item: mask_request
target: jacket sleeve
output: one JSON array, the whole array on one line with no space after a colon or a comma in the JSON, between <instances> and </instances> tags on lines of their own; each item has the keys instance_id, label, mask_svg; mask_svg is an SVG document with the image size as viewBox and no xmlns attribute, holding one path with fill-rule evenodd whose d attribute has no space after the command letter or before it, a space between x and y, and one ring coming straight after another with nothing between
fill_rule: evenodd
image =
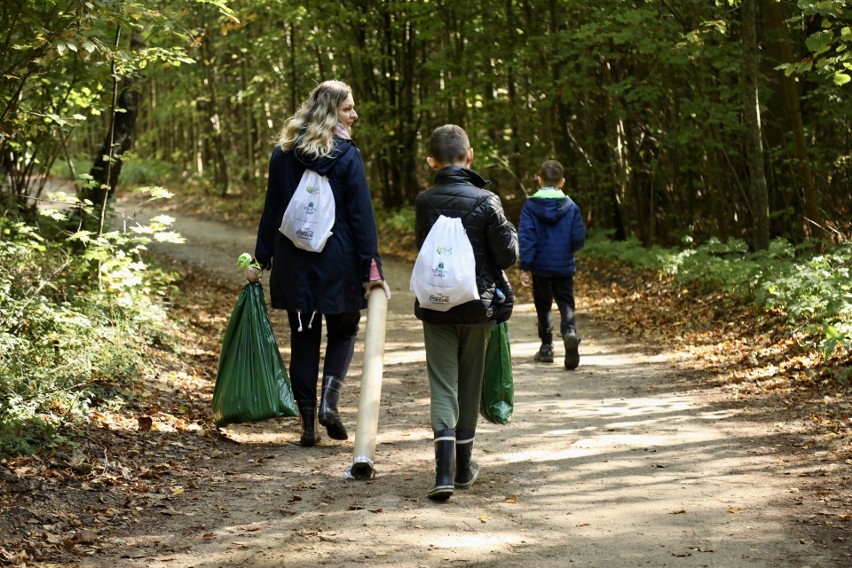
<instances>
[{"instance_id":1,"label":"jacket sleeve","mask_svg":"<svg viewBox=\"0 0 852 568\"><path fill-rule=\"evenodd\" d=\"M520 269L526 271L531 270L534 264L535 258L537 237L535 224L531 213L525 204L522 208L520 218L518 230L518 235L520 252Z\"/></svg>"},{"instance_id":2,"label":"jacket sleeve","mask_svg":"<svg viewBox=\"0 0 852 568\"><path fill-rule=\"evenodd\" d=\"M580 208L575 205L573 213L571 232L571 242L572 252L577 252L584 247L586 236L586 229Z\"/></svg>"},{"instance_id":3,"label":"jacket sleeve","mask_svg":"<svg viewBox=\"0 0 852 568\"><path fill-rule=\"evenodd\" d=\"M276 222L279 221L279 214L283 213L283 207L284 179L283 173L284 163L284 156L280 148L276 148L270 159L266 198L264 208L259 222L255 252L255 259L264 269L271 270L274 242L277 232Z\"/></svg>"},{"instance_id":4,"label":"jacket sleeve","mask_svg":"<svg viewBox=\"0 0 852 568\"><path fill-rule=\"evenodd\" d=\"M364 166L360 154L357 150L352 150L353 157L349 161L346 176L348 186L344 192L346 212L349 217L354 243L359 259L359 274L362 282L370 282L370 269L374 259L377 267L384 280L381 259L378 253L378 239L375 218Z\"/></svg>"},{"instance_id":5,"label":"jacket sleeve","mask_svg":"<svg viewBox=\"0 0 852 568\"><path fill-rule=\"evenodd\" d=\"M518 259L518 235L514 226L506 218L498 196L492 195L488 201L488 207L492 209L486 231L487 244L496 263L502 269L507 269L516 263Z\"/></svg>"}]
</instances>

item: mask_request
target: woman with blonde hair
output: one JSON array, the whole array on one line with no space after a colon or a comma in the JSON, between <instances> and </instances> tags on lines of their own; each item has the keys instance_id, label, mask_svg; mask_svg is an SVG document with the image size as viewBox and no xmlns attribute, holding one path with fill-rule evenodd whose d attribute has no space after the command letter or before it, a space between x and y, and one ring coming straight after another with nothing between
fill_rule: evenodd
<instances>
[{"instance_id":1,"label":"woman with blonde hair","mask_svg":"<svg viewBox=\"0 0 852 568\"><path fill-rule=\"evenodd\" d=\"M366 297L373 286L382 286L389 298L391 292L384 281L372 203L360 151L351 139L351 127L357 118L351 88L345 83L331 79L318 85L282 129L270 160L266 198L258 229L255 258L264 270L270 270L271 308L286 310L291 334L291 357L289 373L302 424L301 446L313 446L321 439L316 428L317 417L331 439L346 440L348 435L337 408L341 388L351 362L362 309L366 308ZM306 169L328 177L336 207L332 233L321 252L301 250L279 231L284 213ZM323 316L328 330L319 408L317 398ZM259 281L262 272L249 268L246 277L248 281Z\"/></svg>"}]
</instances>

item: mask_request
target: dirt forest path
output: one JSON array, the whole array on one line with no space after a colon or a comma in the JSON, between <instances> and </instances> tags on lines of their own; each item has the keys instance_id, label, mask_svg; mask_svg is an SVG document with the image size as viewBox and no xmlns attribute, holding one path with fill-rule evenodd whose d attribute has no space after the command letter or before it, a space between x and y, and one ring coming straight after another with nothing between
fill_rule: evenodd
<instances>
[{"instance_id":1,"label":"dirt forest path","mask_svg":"<svg viewBox=\"0 0 852 568\"><path fill-rule=\"evenodd\" d=\"M81 562L87 568L348 567L353 565L409 567L470 566L533 567L829 567L849 565L849 542L832 544L815 540L803 523L799 492L826 464L800 462L786 453L792 442L778 425L751 418L719 393L676 369L674 354L656 353L613 334L581 312L578 323L582 336L580 368L572 372L531 360L538 346L532 305L518 305L510 322L516 396L513 420L505 427L480 421L474 452L482 473L470 490L456 492L448 503L433 503L425 497L434 477L421 325L412 315L413 296L408 290L409 264L388 258L384 262L393 297L389 305L375 477L368 481L346 481L343 471L351 464L361 363L359 345L341 401L342 416L350 431L350 441L324 440L314 449L297 446L299 423L291 418L228 428L229 439L207 455L193 456L196 479L138 522L112 535L99 552ZM239 253L253 250L254 232L179 216L175 227L189 243L160 247L159 252L233 280L235 299L243 280L234 263ZM272 315L286 364L289 360L288 339L283 318Z\"/></svg>"}]
</instances>

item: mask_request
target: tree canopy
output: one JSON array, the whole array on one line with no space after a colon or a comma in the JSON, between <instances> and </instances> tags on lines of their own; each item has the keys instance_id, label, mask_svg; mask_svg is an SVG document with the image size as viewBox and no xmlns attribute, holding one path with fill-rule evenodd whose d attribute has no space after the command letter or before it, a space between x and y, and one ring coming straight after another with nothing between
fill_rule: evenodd
<instances>
[{"instance_id":1,"label":"tree canopy","mask_svg":"<svg viewBox=\"0 0 852 568\"><path fill-rule=\"evenodd\" d=\"M645 244L736 237L764 249L772 236L794 240L848 234L850 206L850 54L852 12L844 1L656 1L492 0L475 3L416 1L169 0L150 2L23 0L0 8L7 23L0 51L4 80L0 92L0 143L4 173L3 196L27 207L38 173L48 171L57 161L73 164L80 186L113 190L116 180L97 175L98 164L131 164L224 194L237 188L261 194L273 136L317 82L334 77L351 83L360 117L354 135L364 155L377 206L404 209L429 181L424 142L433 128L452 121L468 129L476 154L475 168L489 178L512 218L533 186L539 163L553 157L567 166L569 194L580 204L591 226L612 230L618 239L637 235ZM132 141L121 139L122 118L132 126ZM82 193L88 199L99 201L104 193ZM121 99L122 93L138 93L138 98ZM759 156L748 150L761 141ZM753 181L766 179L756 194Z\"/></svg>"}]
</instances>

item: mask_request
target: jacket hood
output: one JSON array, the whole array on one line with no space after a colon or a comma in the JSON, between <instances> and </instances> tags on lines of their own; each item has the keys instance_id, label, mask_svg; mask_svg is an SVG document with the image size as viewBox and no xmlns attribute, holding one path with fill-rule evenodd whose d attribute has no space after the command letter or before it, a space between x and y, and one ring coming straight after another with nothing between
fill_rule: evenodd
<instances>
[{"instance_id":1,"label":"jacket hood","mask_svg":"<svg viewBox=\"0 0 852 568\"><path fill-rule=\"evenodd\" d=\"M305 155L298 151L294 152L295 159L307 168L312 170L326 177L337 160L351 151L357 148L352 141L334 137L335 147L329 155L324 157L316 157Z\"/></svg>"},{"instance_id":2,"label":"jacket hood","mask_svg":"<svg viewBox=\"0 0 852 568\"><path fill-rule=\"evenodd\" d=\"M560 198L543 198L534 196L527 200L526 205L530 213L543 222L550 224L556 223L567 214L574 202L567 196Z\"/></svg>"}]
</instances>

